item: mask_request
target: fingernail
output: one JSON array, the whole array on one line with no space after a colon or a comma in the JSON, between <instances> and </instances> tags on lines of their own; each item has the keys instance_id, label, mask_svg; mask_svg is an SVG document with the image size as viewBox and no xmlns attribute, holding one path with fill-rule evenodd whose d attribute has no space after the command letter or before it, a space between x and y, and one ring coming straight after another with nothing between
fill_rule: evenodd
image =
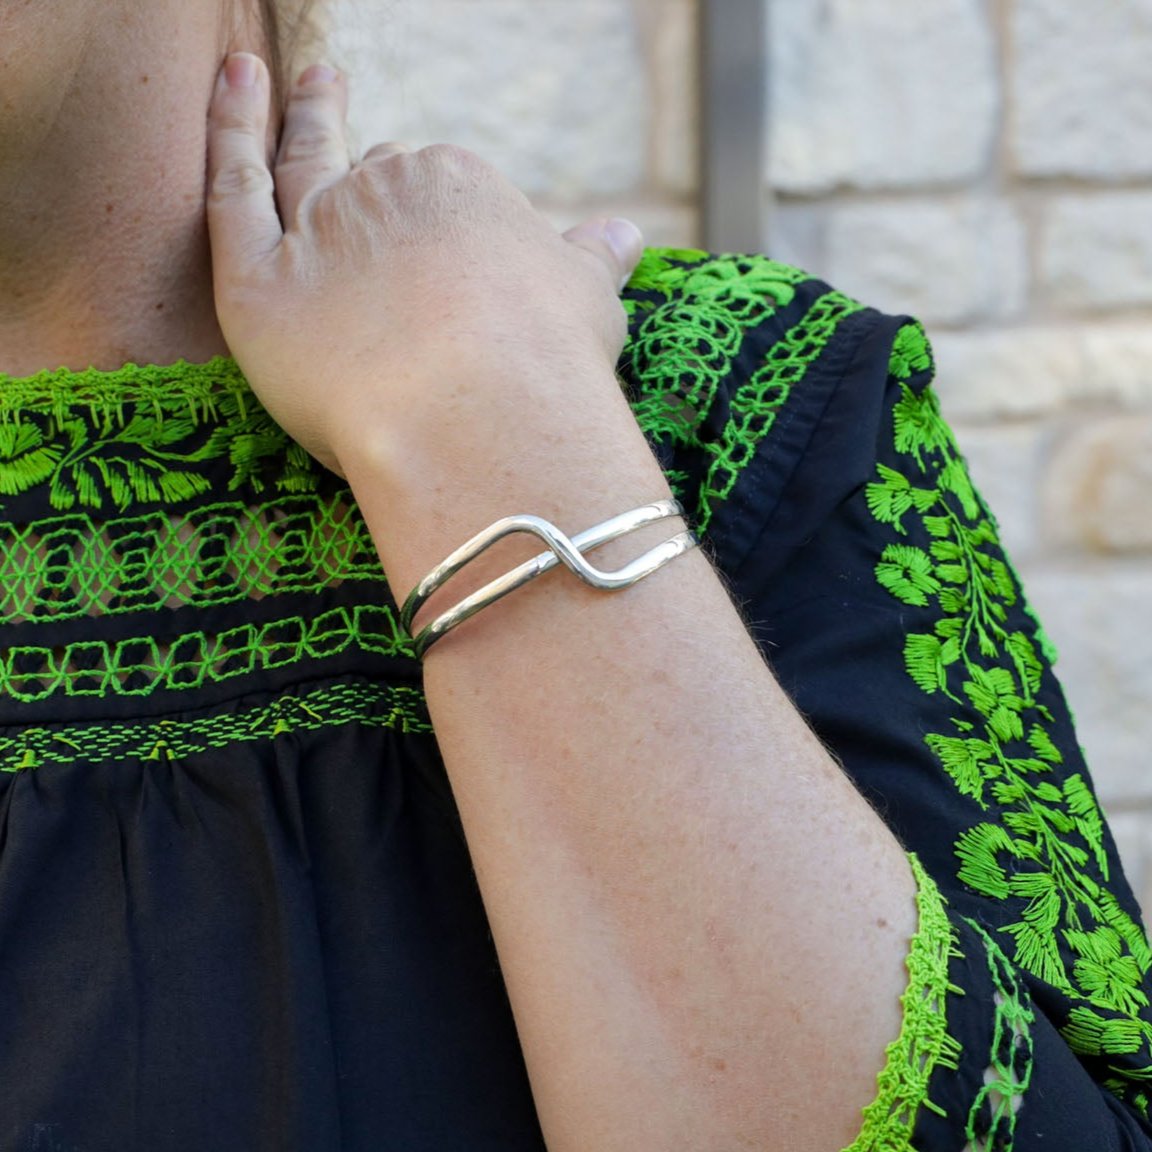
<instances>
[{"instance_id":1,"label":"fingernail","mask_svg":"<svg viewBox=\"0 0 1152 1152\"><path fill-rule=\"evenodd\" d=\"M339 73L328 65L318 64L310 67L303 72L299 78L298 82L301 86L314 83L329 84L334 83L339 77Z\"/></svg>"},{"instance_id":2,"label":"fingernail","mask_svg":"<svg viewBox=\"0 0 1152 1152\"><path fill-rule=\"evenodd\" d=\"M254 87L257 81L258 73L258 61L256 57L247 53L236 53L229 56L226 62L224 71L226 81L229 87L236 89L241 89Z\"/></svg>"},{"instance_id":3,"label":"fingernail","mask_svg":"<svg viewBox=\"0 0 1152 1152\"><path fill-rule=\"evenodd\" d=\"M603 236L626 271L620 283L621 290L628 283L633 269L643 251L644 238L638 227L625 218L612 218L603 226Z\"/></svg>"},{"instance_id":4,"label":"fingernail","mask_svg":"<svg viewBox=\"0 0 1152 1152\"><path fill-rule=\"evenodd\" d=\"M606 223L603 230L605 238L617 256L624 262L634 259L638 250L643 247L643 237L641 232L631 221L621 218L613 218Z\"/></svg>"}]
</instances>

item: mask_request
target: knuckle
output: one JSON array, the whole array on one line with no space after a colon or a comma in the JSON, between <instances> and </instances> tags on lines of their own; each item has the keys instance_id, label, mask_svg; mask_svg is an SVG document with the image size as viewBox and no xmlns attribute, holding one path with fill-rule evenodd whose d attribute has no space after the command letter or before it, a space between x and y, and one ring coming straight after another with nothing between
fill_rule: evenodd
<instances>
[{"instance_id":1,"label":"knuckle","mask_svg":"<svg viewBox=\"0 0 1152 1152\"><path fill-rule=\"evenodd\" d=\"M377 166L389 161L393 161L397 164L405 165L410 163L414 156L409 150L391 143L383 143L373 146L364 156L360 165Z\"/></svg>"},{"instance_id":2,"label":"knuckle","mask_svg":"<svg viewBox=\"0 0 1152 1152\"><path fill-rule=\"evenodd\" d=\"M209 121L212 128L218 133L227 135L235 133L246 137L254 134L256 130L251 115L245 110L240 109L226 102L222 102L212 106L209 115Z\"/></svg>"},{"instance_id":3,"label":"knuckle","mask_svg":"<svg viewBox=\"0 0 1152 1152\"><path fill-rule=\"evenodd\" d=\"M284 138L277 161L278 166L286 166L310 161L325 155L333 149L333 140L330 134L318 128L292 133Z\"/></svg>"},{"instance_id":4,"label":"knuckle","mask_svg":"<svg viewBox=\"0 0 1152 1152\"><path fill-rule=\"evenodd\" d=\"M387 158L369 156L349 174L349 186L359 195L371 198L387 196L395 172L384 169L382 161Z\"/></svg>"},{"instance_id":5,"label":"knuckle","mask_svg":"<svg viewBox=\"0 0 1152 1152\"><path fill-rule=\"evenodd\" d=\"M453 143L435 143L422 149L419 154L427 161L448 169L471 171L487 170L488 164L479 155L464 147Z\"/></svg>"},{"instance_id":6,"label":"knuckle","mask_svg":"<svg viewBox=\"0 0 1152 1152\"><path fill-rule=\"evenodd\" d=\"M264 165L251 161L240 161L222 166L214 175L209 192L210 199L214 201L270 194L273 189L272 177Z\"/></svg>"},{"instance_id":7,"label":"knuckle","mask_svg":"<svg viewBox=\"0 0 1152 1152\"><path fill-rule=\"evenodd\" d=\"M303 109L336 105L338 101L337 88L336 84L326 84L309 83L295 85L290 92L290 104L293 109Z\"/></svg>"}]
</instances>

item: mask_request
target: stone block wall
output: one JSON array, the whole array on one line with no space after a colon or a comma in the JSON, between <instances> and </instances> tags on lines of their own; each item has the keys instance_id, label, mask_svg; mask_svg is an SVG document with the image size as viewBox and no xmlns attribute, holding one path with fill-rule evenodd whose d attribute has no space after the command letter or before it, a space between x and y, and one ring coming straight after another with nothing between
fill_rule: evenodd
<instances>
[{"instance_id":1,"label":"stone block wall","mask_svg":"<svg viewBox=\"0 0 1152 1152\"><path fill-rule=\"evenodd\" d=\"M764 188L769 225L761 247L882 308L917 315L934 335L941 395L978 482L997 512L1008 547L1062 657L1058 666L1134 885L1152 910L1152 653L1152 0L766 0L770 10L770 165ZM492 159L560 228L599 211L629 215L655 244L698 244L696 0L338 0L338 55L357 77L353 116L362 140L457 141Z\"/></svg>"},{"instance_id":2,"label":"stone block wall","mask_svg":"<svg viewBox=\"0 0 1152 1152\"><path fill-rule=\"evenodd\" d=\"M334 0L336 55L355 79L351 116L357 134L366 145L388 137L416 147L447 140L471 148L495 164L561 229L599 212L627 216L641 226L650 245L693 243L697 233L696 174L696 0Z\"/></svg>"}]
</instances>

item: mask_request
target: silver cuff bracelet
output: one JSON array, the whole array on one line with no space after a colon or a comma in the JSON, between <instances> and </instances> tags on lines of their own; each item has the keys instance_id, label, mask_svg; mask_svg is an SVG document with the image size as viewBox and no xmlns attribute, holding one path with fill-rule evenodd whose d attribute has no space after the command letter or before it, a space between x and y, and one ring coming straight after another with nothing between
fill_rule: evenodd
<instances>
[{"instance_id":1,"label":"silver cuff bracelet","mask_svg":"<svg viewBox=\"0 0 1152 1152\"><path fill-rule=\"evenodd\" d=\"M421 658L431 645L462 622L561 563L587 585L612 592L629 587L698 545L691 531L681 532L614 572L603 571L590 564L581 554L628 534L649 523L682 515L684 510L676 500L668 499L650 503L601 523L571 538L547 520L527 514L503 518L476 535L434 568L410 593L401 611L401 623L410 634L415 617L427 600L460 570L501 539L521 532L536 535L550 548L468 596L449 611L437 617L414 638L415 653Z\"/></svg>"}]
</instances>

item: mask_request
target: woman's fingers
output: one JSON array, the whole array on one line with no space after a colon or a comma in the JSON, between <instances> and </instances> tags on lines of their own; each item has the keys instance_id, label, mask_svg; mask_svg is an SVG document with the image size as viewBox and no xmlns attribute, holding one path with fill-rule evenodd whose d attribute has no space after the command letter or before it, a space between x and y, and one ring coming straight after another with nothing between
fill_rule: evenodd
<instances>
[{"instance_id":1,"label":"woman's fingers","mask_svg":"<svg viewBox=\"0 0 1152 1152\"><path fill-rule=\"evenodd\" d=\"M629 220L622 218L596 218L580 223L562 234L567 241L588 251L604 265L618 291L622 291L642 257L644 248L644 238L639 228Z\"/></svg>"},{"instance_id":2,"label":"woman's fingers","mask_svg":"<svg viewBox=\"0 0 1152 1152\"><path fill-rule=\"evenodd\" d=\"M240 278L260 265L282 240L283 232L276 207L273 178L265 159L271 84L266 67L258 57L243 52L231 55L220 73L210 109L208 140L208 219L217 281Z\"/></svg>"},{"instance_id":3,"label":"woman's fingers","mask_svg":"<svg viewBox=\"0 0 1152 1152\"><path fill-rule=\"evenodd\" d=\"M383 142L374 146L363 156L362 164L375 160L384 160L394 155L407 153L411 152L411 148L403 143L395 142Z\"/></svg>"},{"instance_id":4,"label":"woman's fingers","mask_svg":"<svg viewBox=\"0 0 1152 1152\"><path fill-rule=\"evenodd\" d=\"M326 66L318 65L310 68L302 75L290 94L276 163L275 180L280 212L285 230L295 228L301 204L308 195L336 183L349 172L350 164L345 127L347 108L347 84L339 74Z\"/></svg>"}]
</instances>

